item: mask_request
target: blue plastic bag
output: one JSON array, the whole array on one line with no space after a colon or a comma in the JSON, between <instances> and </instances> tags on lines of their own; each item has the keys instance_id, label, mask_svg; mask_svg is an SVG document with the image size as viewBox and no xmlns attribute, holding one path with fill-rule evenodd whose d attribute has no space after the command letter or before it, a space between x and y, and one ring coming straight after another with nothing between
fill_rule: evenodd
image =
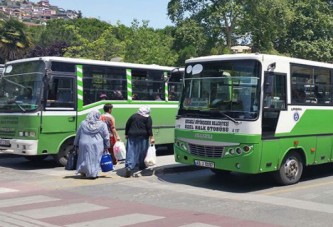
<instances>
[{"instance_id":1,"label":"blue plastic bag","mask_svg":"<svg viewBox=\"0 0 333 227\"><path fill-rule=\"evenodd\" d=\"M108 172L113 170L113 165L111 156L108 152L104 152L101 158L100 164L102 172Z\"/></svg>"}]
</instances>

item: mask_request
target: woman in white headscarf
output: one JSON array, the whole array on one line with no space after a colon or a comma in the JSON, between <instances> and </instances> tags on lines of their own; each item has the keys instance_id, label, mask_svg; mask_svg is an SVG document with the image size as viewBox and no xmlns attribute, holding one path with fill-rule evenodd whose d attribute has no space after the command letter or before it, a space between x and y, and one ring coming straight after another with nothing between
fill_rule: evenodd
<instances>
[{"instance_id":1,"label":"woman in white headscarf","mask_svg":"<svg viewBox=\"0 0 333 227\"><path fill-rule=\"evenodd\" d=\"M78 159L76 173L91 179L95 179L98 177L98 173L100 169L100 162L103 151L108 149L110 146L109 131L108 133L107 125L102 121L100 119L101 114L97 111L93 110L88 114L86 118L81 124L77 132L76 137L74 143L75 146L78 146L79 150L78 155Z\"/></svg>"},{"instance_id":2,"label":"woman in white headscarf","mask_svg":"<svg viewBox=\"0 0 333 227\"><path fill-rule=\"evenodd\" d=\"M129 118L126 124L125 131L125 135L127 139L127 148L125 166L126 170L125 177L130 177L133 170L138 163L140 170L146 168L144 161L149 145L149 141L152 145L155 143L152 130L152 119L150 115L150 107L146 106L141 106L138 111Z\"/></svg>"}]
</instances>

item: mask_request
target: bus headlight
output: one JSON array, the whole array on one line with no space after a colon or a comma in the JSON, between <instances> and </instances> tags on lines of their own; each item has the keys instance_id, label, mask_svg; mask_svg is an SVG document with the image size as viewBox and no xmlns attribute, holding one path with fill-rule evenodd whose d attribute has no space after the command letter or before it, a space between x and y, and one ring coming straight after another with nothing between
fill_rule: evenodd
<instances>
[{"instance_id":1,"label":"bus headlight","mask_svg":"<svg viewBox=\"0 0 333 227\"><path fill-rule=\"evenodd\" d=\"M234 155L235 154L235 150L232 148L229 149L229 154L232 155Z\"/></svg>"},{"instance_id":2,"label":"bus headlight","mask_svg":"<svg viewBox=\"0 0 333 227\"><path fill-rule=\"evenodd\" d=\"M242 149L239 147L236 148L236 152L238 155L242 154Z\"/></svg>"},{"instance_id":3,"label":"bus headlight","mask_svg":"<svg viewBox=\"0 0 333 227\"><path fill-rule=\"evenodd\" d=\"M181 143L181 148L186 151L188 150L188 149L185 143Z\"/></svg>"}]
</instances>

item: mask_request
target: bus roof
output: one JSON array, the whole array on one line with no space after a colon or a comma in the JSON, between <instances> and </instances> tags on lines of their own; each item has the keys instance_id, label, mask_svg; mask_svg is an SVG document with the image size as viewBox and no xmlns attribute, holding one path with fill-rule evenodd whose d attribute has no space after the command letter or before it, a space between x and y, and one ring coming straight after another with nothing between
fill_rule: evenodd
<instances>
[{"instance_id":1,"label":"bus roof","mask_svg":"<svg viewBox=\"0 0 333 227\"><path fill-rule=\"evenodd\" d=\"M186 64L199 62L212 61L228 60L232 59L234 60L253 59L258 60L262 62L266 60L273 61L279 60L286 61L298 64L306 64L320 66L320 67L333 68L333 64L321 62L302 59L276 55L262 54L254 53L248 54L244 53L246 54L236 54L216 55L199 57L186 60Z\"/></svg>"},{"instance_id":2,"label":"bus roof","mask_svg":"<svg viewBox=\"0 0 333 227\"><path fill-rule=\"evenodd\" d=\"M119 62L108 61L96 60L87 59L71 58L64 57L48 56L44 56L42 57L37 57L21 59L16 60L12 61L6 63L6 65L10 64L14 64L32 61L38 61L36 60L47 61L52 61L63 62L81 64L103 65L110 66L126 67L135 68L156 69L169 71L174 69L177 67L163 66L152 64L139 64L135 63Z\"/></svg>"}]
</instances>

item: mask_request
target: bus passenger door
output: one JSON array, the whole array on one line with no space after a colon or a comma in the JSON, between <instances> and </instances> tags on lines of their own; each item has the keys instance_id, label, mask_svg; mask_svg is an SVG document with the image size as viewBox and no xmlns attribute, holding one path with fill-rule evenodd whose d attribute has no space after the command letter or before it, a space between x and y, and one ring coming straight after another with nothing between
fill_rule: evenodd
<instances>
[{"instance_id":1,"label":"bus passenger door","mask_svg":"<svg viewBox=\"0 0 333 227\"><path fill-rule=\"evenodd\" d=\"M58 137L62 139L76 132L76 124L77 118L75 96L76 98L75 85L75 81L74 77L70 76L65 77L63 76L53 76L49 84L49 88L45 103L45 107L42 116L42 124L41 133L48 134L58 134Z\"/></svg>"},{"instance_id":2,"label":"bus passenger door","mask_svg":"<svg viewBox=\"0 0 333 227\"><path fill-rule=\"evenodd\" d=\"M264 79L264 92L263 96L264 98L263 102L262 133L262 137L265 138L274 137L276 130L279 117L281 110L286 110L286 74L280 74L272 72L266 72Z\"/></svg>"}]
</instances>

